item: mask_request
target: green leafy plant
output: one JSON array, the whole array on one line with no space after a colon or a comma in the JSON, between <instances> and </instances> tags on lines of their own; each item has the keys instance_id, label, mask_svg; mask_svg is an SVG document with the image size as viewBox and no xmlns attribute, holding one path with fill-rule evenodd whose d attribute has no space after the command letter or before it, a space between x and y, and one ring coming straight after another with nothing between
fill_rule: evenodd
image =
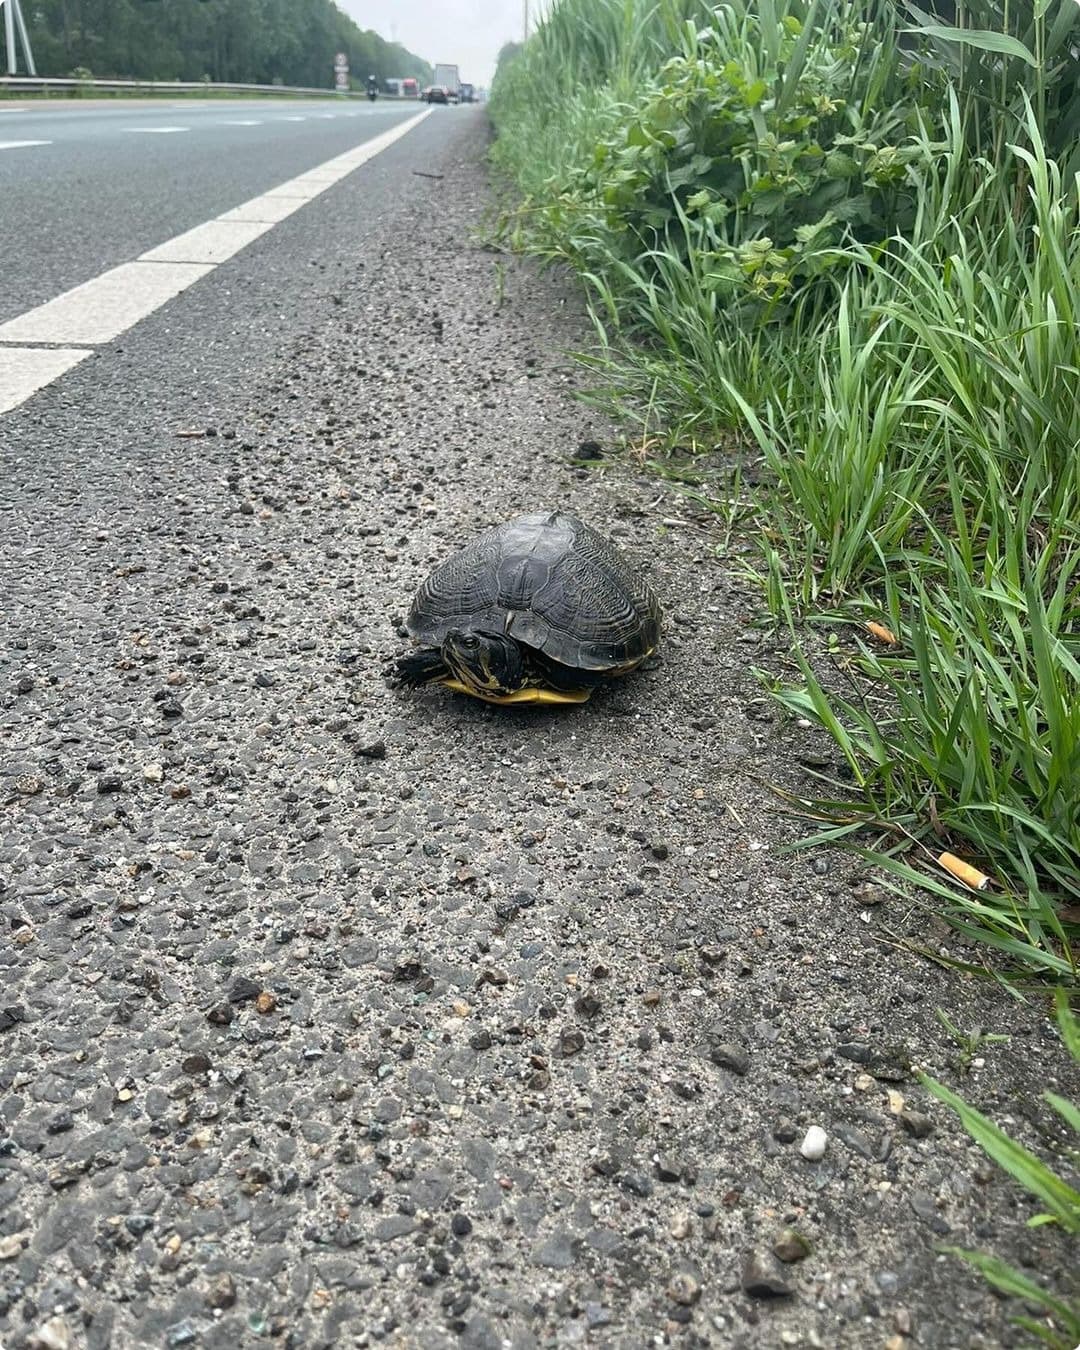
<instances>
[{"instance_id":1,"label":"green leafy plant","mask_svg":"<svg viewBox=\"0 0 1080 1350\"><path fill-rule=\"evenodd\" d=\"M496 84L497 159L526 195L505 226L513 245L575 268L588 294L596 342L582 357L595 379L588 398L634 423L640 445L722 446L755 464L765 600L792 635L802 679L774 689L785 708L818 722L839 745L845 775L805 804L830 824L817 836L867 849L895 880L941 909L963 936L992 946L1011 970L1075 983L1080 912L1080 181L1054 156L1076 148L1060 131L1076 87L1061 64L1075 43L1075 0L968 4L950 24L929 13L905 35L895 6L789 0L703 5L622 0L562 0ZM836 678L826 678L799 649L808 622L827 622ZM961 884L936 861L941 851L956 851L992 879L982 890ZM868 618L882 618L895 643L848 639Z\"/></svg>"},{"instance_id":2,"label":"green leafy plant","mask_svg":"<svg viewBox=\"0 0 1080 1350\"><path fill-rule=\"evenodd\" d=\"M959 1047L959 1055L957 1070L960 1074L966 1074L980 1051L985 1046L996 1044L1007 1044L1012 1038L1005 1034L989 1033L979 1027L967 1032L958 1028L942 1009L937 1008L935 1014L942 1025Z\"/></svg>"}]
</instances>

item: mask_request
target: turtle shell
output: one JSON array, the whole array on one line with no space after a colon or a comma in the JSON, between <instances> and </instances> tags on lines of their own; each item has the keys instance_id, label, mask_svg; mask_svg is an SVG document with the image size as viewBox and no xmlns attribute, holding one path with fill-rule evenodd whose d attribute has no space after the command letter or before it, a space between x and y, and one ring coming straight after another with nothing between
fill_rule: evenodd
<instances>
[{"instance_id":1,"label":"turtle shell","mask_svg":"<svg viewBox=\"0 0 1080 1350\"><path fill-rule=\"evenodd\" d=\"M574 516L560 511L524 514L484 532L432 572L419 588L406 621L407 631L424 646L439 646L450 630L504 633L568 668L617 675L641 663L657 645L662 614L656 598L641 576L607 539Z\"/></svg>"}]
</instances>

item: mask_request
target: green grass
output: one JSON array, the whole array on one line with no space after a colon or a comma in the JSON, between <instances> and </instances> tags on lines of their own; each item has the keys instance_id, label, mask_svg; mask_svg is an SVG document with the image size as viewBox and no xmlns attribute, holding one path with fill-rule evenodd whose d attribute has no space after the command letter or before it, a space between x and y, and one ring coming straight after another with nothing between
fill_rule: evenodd
<instances>
[{"instance_id":1,"label":"green grass","mask_svg":"<svg viewBox=\"0 0 1080 1350\"><path fill-rule=\"evenodd\" d=\"M840 746L848 777L807 805L835 819L828 835L866 848L905 886L914 885L964 933L996 950L999 969L1076 985L1080 913L1080 189L1068 120L1080 108L1058 58L1080 34L1080 6L1016 7L997 16L1008 41L934 28L920 52L900 51L895 9L869 4L733 3L711 14L696 4L563 0L495 86L496 158L525 194L504 228L516 246L576 268L588 294L597 343L583 358L595 377L591 398L630 421L642 445L731 446L764 463L767 482L757 495L765 597L798 646L807 623L852 624L831 677L800 653L802 681L773 691L790 713L818 721ZM971 891L936 863L948 849L993 878L986 890ZM889 648L857 636L877 617L901 639ZM1022 67L1032 78L1002 82Z\"/></svg>"}]
</instances>

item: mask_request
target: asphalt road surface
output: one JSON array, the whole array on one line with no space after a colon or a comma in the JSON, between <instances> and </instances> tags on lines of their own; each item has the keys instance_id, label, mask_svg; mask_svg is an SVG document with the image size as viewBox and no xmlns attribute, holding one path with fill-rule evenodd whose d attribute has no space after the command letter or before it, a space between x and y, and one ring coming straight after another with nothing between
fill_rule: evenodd
<instances>
[{"instance_id":1,"label":"asphalt road surface","mask_svg":"<svg viewBox=\"0 0 1080 1350\"><path fill-rule=\"evenodd\" d=\"M0 102L0 322L229 209L416 115L419 104L387 100L374 102L185 100L173 104L157 101L95 105Z\"/></svg>"},{"instance_id":2,"label":"asphalt road surface","mask_svg":"<svg viewBox=\"0 0 1080 1350\"><path fill-rule=\"evenodd\" d=\"M482 110L440 109L364 164L339 158L398 113L327 124L274 159L261 127L130 136L133 156L179 156L200 209L182 199L121 249L104 239L25 302L117 265L336 155L343 175L110 339L100 329L79 363L0 416L0 1342L6 1350L307 1350L383 1346L407 1350L674 1347L983 1350L1020 1344L1005 1304L936 1243L983 1247L1061 1289L1076 1256L1051 1228L1026 1229L1031 1210L914 1077L920 1063L1059 1164L1067 1141L1038 1094L1075 1088L1043 999L1018 1002L921 954L977 960L945 927L879 885L856 856L781 853L807 826L781 813L771 783L805 791L807 763L836 776L829 745L777 715L753 669L792 674L740 567L751 548L614 451L612 428L574 398L582 375L562 354L590 333L577 293L477 242L491 209ZM497 709L442 691L401 693L385 681L411 594L429 569L481 526L542 505L567 506L604 530L653 581L668 615L662 647L647 668L576 709ZM116 217L43 172L51 146L1 152L4 173L38 173L37 200L105 227ZM34 323L118 323L123 296L111 308L51 309ZM965 1054L934 1013L940 1006L961 1029L1008 1034ZM110 186L127 230L139 209L130 184ZM811 1125L827 1133L823 1157L799 1151ZM586 440L604 449L598 469L574 459Z\"/></svg>"}]
</instances>

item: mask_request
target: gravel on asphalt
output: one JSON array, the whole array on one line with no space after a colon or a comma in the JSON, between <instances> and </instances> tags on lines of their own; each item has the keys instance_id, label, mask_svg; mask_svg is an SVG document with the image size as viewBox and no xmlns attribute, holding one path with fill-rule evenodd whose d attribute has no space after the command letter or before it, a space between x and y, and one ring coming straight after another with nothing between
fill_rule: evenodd
<instances>
[{"instance_id":1,"label":"gravel on asphalt","mask_svg":"<svg viewBox=\"0 0 1080 1350\"><path fill-rule=\"evenodd\" d=\"M575 291L476 242L490 208L483 114L449 109L338 189L345 205L381 191L362 231L340 215L309 243L305 268L278 267L281 331L259 337L246 307L265 254L244 255L222 345L250 357L245 372L190 390L178 425L176 369L164 354L117 416L103 357L1 423L4 610L0 618L0 1341L6 1349L78 1347L512 1347L999 1347L1020 1344L1004 1303L937 1243L984 1247L1059 1285L1071 1256L1052 1229L1023 1227L1033 1208L912 1077L922 1064L1043 1153L1063 1147L1040 1091L1070 1092L1067 1063L1040 998L1024 1003L915 953L964 954L943 924L887 892L868 903L866 866L846 853L782 854L804 827L783 814L769 784L791 784L830 748L777 713L752 673L785 654L759 624L760 600L710 517L613 453L613 429L574 398L583 377L564 353L589 339ZM440 691L400 693L385 682L411 594L428 569L483 525L549 504L567 507L607 532L648 575L667 609L666 639L648 668L575 709L498 709ZM941 1006L958 1027L1010 1034L965 1058L934 1013ZM183 317L211 300L192 292L168 312L178 349L194 342Z\"/></svg>"}]
</instances>

